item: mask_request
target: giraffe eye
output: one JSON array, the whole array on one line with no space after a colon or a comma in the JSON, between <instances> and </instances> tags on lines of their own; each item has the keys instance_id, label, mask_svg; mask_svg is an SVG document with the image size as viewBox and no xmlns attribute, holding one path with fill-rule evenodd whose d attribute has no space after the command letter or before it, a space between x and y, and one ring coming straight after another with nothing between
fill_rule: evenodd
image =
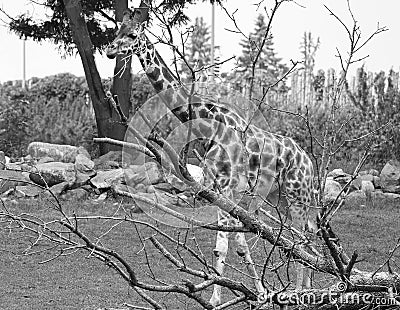
<instances>
[{"instance_id":1,"label":"giraffe eye","mask_svg":"<svg viewBox=\"0 0 400 310\"><path fill-rule=\"evenodd\" d=\"M131 33L127 35L128 37L134 40L137 38L137 35Z\"/></svg>"}]
</instances>

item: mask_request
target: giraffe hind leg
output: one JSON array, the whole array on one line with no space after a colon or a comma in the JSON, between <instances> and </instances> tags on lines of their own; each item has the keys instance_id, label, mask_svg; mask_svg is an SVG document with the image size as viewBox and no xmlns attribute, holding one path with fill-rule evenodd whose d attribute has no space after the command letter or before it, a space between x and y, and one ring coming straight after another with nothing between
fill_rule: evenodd
<instances>
[{"instance_id":1,"label":"giraffe hind leg","mask_svg":"<svg viewBox=\"0 0 400 310\"><path fill-rule=\"evenodd\" d=\"M293 203L291 206L291 215L293 224L296 228L300 229L301 232L306 233L308 224L308 217L305 210L301 204ZM311 284L312 270L303 264L296 262L296 289L299 290L304 289L311 288ZM303 211L298 211L301 209Z\"/></svg>"},{"instance_id":2,"label":"giraffe hind leg","mask_svg":"<svg viewBox=\"0 0 400 310\"><path fill-rule=\"evenodd\" d=\"M218 231L217 236L215 249L213 250L216 257L215 268L219 275L223 274L224 267L227 254L229 245L229 236L228 232ZM221 286L217 285L214 285L213 292L212 296L210 300L210 304L214 306L221 304ZM218 210L218 224L226 226L227 225L226 220L227 214L223 214L223 210Z\"/></svg>"},{"instance_id":3,"label":"giraffe hind leg","mask_svg":"<svg viewBox=\"0 0 400 310\"><path fill-rule=\"evenodd\" d=\"M265 292L265 290L261 280L256 270L255 265L250 254L250 252L247 241L246 241L244 233L240 232L238 232L235 237L235 241L237 242L238 249L237 247L237 252L239 256L243 257L243 258L245 262L248 273L252 279L255 287L259 295ZM242 223L238 223L239 226Z\"/></svg>"}]
</instances>

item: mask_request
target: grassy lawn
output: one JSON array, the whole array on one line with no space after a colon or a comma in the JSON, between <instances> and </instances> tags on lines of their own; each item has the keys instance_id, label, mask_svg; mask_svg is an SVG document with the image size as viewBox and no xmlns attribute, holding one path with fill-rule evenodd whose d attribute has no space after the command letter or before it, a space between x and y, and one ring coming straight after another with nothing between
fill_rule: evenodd
<instances>
[{"instance_id":1,"label":"grassy lawn","mask_svg":"<svg viewBox=\"0 0 400 310\"><path fill-rule=\"evenodd\" d=\"M40 252L32 255L23 255L24 250L35 240L26 230L10 233L6 224L0 224L0 309L90 309L121 308L124 302L145 306L138 295L112 270L98 260L89 257L89 253L82 251L66 256L62 256L43 264L39 262L52 258L59 253L59 249L48 249L48 244L40 243L31 252L36 251ZM346 204L334 221L333 226L347 251L357 250L362 261L357 265L359 269L374 271L382 263L400 235L400 202L376 201L375 207L363 207L361 202L354 201ZM147 241L145 251L141 242L154 233L145 227L124 223L118 225L102 220L81 222L80 227L88 236L97 237L113 228L110 232L101 237L100 241L102 245L114 248L130 262L137 271L140 278L155 284L150 278L153 273L158 279L170 283L180 283L181 279L190 278L181 274L161 256L159 252ZM165 227L161 228L194 248L199 247L208 261L212 264L213 258L212 251L215 240L215 233L198 229L186 235L183 231ZM110 202L99 204L69 202L64 204L67 214L75 211L78 216L91 214L112 215L121 212L119 206ZM7 209L17 213L29 212L45 219L54 218L58 213L48 208L48 202L40 200L31 200L14 204L10 203L6 204ZM160 294L156 296L170 309L197 309L197 305L170 294ZM173 245L158 237L176 255L181 255L184 260L192 266L196 266L195 261ZM227 263L240 269L244 268L231 248ZM400 254L396 253L392 259L391 267L396 271L400 271ZM260 241L259 248L254 255L255 259L262 262L263 247ZM238 273L228 266L225 271L231 275ZM135 214L136 219L147 220L146 216L142 214ZM320 276L319 285L324 285L324 278ZM207 299L211 294L208 289ZM140 233L139 238L136 227Z\"/></svg>"}]
</instances>

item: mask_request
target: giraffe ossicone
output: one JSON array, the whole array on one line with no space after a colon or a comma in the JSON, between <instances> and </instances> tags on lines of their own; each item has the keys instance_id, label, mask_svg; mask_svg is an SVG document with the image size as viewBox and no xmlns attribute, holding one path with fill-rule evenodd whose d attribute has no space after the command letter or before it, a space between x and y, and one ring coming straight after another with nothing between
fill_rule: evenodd
<instances>
[{"instance_id":1,"label":"giraffe ossicone","mask_svg":"<svg viewBox=\"0 0 400 310\"><path fill-rule=\"evenodd\" d=\"M158 95L155 100L159 103L160 108L151 110L151 101L144 106L160 116L151 118L158 125L173 115L180 123L170 131L174 134L169 139L178 138L172 145L176 145L178 153L187 142L197 142L196 150L202 153L206 177L222 193L237 203L244 203L256 209L261 205L273 205L282 210L283 218L299 229L306 231L309 221L309 209L312 203L313 192L313 168L312 161L303 149L291 138L271 133L250 122L246 115L249 111L241 112L239 107L226 102L236 102L241 100L228 91L225 97L216 96L211 87L193 92L196 88L183 86L173 74L144 33L144 27L139 27L133 22L131 14L127 13L116 38L107 50L107 56L113 58L118 54L137 55L146 74ZM265 288L257 272L244 233L236 233L235 240L238 245L237 253L244 258L249 275L253 280L258 293L264 293ZM216 260L215 268L219 274L223 273L228 247L228 232L218 231L215 252ZM228 226L242 226L240 222L232 217L220 208L216 209L218 224ZM310 286L310 272L302 267L298 269L297 288ZM216 305L221 303L221 287L215 284L210 303ZM136 122L133 126L144 133L147 122L141 128ZM241 197L241 193L249 194Z\"/></svg>"}]
</instances>

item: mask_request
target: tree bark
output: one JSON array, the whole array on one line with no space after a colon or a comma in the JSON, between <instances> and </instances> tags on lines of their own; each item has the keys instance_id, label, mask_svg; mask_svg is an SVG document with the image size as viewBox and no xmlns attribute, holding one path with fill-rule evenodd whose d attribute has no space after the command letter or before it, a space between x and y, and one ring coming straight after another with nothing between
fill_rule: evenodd
<instances>
[{"instance_id":1,"label":"tree bark","mask_svg":"<svg viewBox=\"0 0 400 310\"><path fill-rule=\"evenodd\" d=\"M109 105L106 100L106 96L95 61L93 51L93 46L89 34L86 23L83 17L81 4L79 0L63 0L71 29L74 42L76 45L81 58L89 90L90 95L95 113L98 135L100 137L108 137L112 136L114 125L111 120L111 110ZM108 152L113 147L109 144L100 144L100 153L103 154Z\"/></svg>"},{"instance_id":2,"label":"tree bark","mask_svg":"<svg viewBox=\"0 0 400 310\"><path fill-rule=\"evenodd\" d=\"M116 62L114 70L114 75L112 87L112 94L117 97L122 111L128 119L131 105L130 101L132 80L131 75L131 69L132 57L126 57L118 55L116 59ZM111 112L111 119L114 123L114 129L109 137L118 140L123 141L125 136L126 128L121 122L119 114L113 109ZM128 0L114 0L115 15L117 22L122 22L123 13L128 7ZM121 147L116 145L112 145L112 150L121 150Z\"/></svg>"}]
</instances>

